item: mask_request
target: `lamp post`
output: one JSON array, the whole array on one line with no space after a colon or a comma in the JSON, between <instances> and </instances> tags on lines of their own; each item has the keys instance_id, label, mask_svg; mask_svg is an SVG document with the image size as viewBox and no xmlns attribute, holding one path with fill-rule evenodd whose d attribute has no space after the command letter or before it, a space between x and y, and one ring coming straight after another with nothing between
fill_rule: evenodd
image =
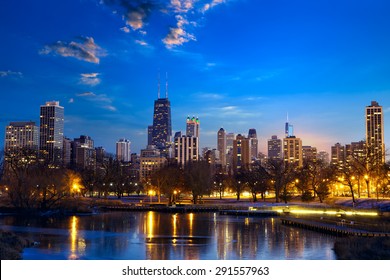
<instances>
[{"instance_id":1,"label":"lamp post","mask_svg":"<svg viewBox=\"0 0 390 280\"><path fill-rule=\"evenodd\" d=\"M152 202L152 198L153 192L152 190L149 190L150 200L150 202Z\"/></svg>"}]
</instances>

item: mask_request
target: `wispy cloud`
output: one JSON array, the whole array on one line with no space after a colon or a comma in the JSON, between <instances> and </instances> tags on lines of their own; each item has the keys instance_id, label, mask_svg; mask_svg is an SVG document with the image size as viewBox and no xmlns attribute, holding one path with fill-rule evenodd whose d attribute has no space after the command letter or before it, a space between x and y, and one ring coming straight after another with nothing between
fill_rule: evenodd
<instances>
[{"instance_id":1,"label":"wispy cloud","mask_svg":"<svg viewBox=\"0 0 390 280\"><path fill-rule=\"evenodd\" d=\"M135 43L142 46L149 46L149 45L146 41L142 40L135 40Z\"/></svg>"},{"instance_id":2,"label":"wispy cloud","mask_svg":"<svg viewBox=\"0 0 390 280\"><path fill-rule=\"evenodd\" d=\"M179 15L176 16L177 22L177 26L175 27L171 27L169 32L167 36L162 40L166 46L168 48L172 48L176 46L182 45L187 42L191 40L196 41L196 39L194 35L187 32L184 28L185 26L189 24L189 23L183 16Z\"/></svg>"},{"instance_id":3,"label":"wispy cloud","mask_svg":"<svg viewBox=\"0 0 390 280\"><path fill-rule=\"evenodd\" d=\"M53 53L65 57L71 57L88 62L98 64L100 61L100 57L106 56L106 52L99 46L95 43L93 37L79 37L77 41L66 42L62 41L58 41L54 44L46 45L40 52L41 55L47 55Z\"/></svg>"},{"instance_id":4,"label":"wispy cloud","mask_svg":"<svg viewBox=\"0 0 390 280\"><path fill-rule=\"evenodd\" d=\"M82 75L81 73L80 83L83 84L92 86L96 86L96 85L100 84L101 80L99 77L100 75L100 73L83 73Z\"/></svg>"},{"instance_id":5,"label":"wispy cloud","mask_svg":"<svg viewBox=\"0 0 390 280\"><path fill-rule=\"evenodd\" d=\"M209 3L204 4L203 9L202 7L202 12L205 12L213 8L218 5L226 2L226 0L213 0Z\"/></svg>"},{"instance_id":6,"label":"wispy cloud","mask_svg":"<svg viewBox=\"0 0 390 280\"><path fill-rule=\"evenodd\" d=\"M16 72L9 70L5 71L0 71L0 77L8 77L19 78L23 77L23 74L20 72Z\"/></svg>"},{"instance_id":7,"label":"wispy cloud","mask_svg":"<svg viewBox=\"0 0 390 280\"><path fill-rule=\"evenodd\" d=\"M105 94L96 94L92 92L89 91L81 93L75 95L78 97L81 97L86 99L96 104L100 107L106 110L112 111L116 111L117 109L116 107L112 105L113 102L111 98L110 98Z\"/></svg>"},{"instance_id":8,"label":"wispy cloud","mask_svg":"<svg viewBox=\"0 0 390 280\"><path fill-rule=\"evenodd\" d=\"M193 95L195 96L193 97L196 97L200 99L213 100L220 100L224 98L225 98L225 96L221 94L215 93L198 93Z\"/></svg>"}]
</instances>

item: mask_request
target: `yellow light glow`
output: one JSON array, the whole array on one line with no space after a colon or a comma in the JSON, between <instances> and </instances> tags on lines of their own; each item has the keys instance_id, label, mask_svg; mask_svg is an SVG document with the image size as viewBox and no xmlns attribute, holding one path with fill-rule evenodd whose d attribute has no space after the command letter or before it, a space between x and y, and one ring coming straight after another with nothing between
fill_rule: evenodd
<instances>
[{"instance_id":1,"label":"yellow light glow","mask_svg":"<svg viewBox=\"0 0 390 280\"><path fill-rule=\"evenodd\" d=\"M305 209L291 209L290 208L289 213L296 214L311 214L330 215L344 215L351 216L355 215L366 216L378 216L378 212L358 211L345 211L329 210L325 210ZM283 209L278 209L277 212L280 213L284 213Z\"/></svg>"}]
</instances>

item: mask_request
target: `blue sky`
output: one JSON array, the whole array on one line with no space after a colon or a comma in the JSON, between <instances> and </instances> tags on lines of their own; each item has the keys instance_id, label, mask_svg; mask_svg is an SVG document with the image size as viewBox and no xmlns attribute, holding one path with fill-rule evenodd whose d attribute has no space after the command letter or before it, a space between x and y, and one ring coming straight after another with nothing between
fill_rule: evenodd
<instances>
[{"instance_id":1,"label":"blue sky","mask_svg":"<svg viewBox=\"0 0 390 280\"><path fill-rule=\"evenodd\" d=\"M115 152L115 142L120 138L128 138L132 143L132 150L137 153L147 145L147 125L152 124L153 103L157 96L157 76L161 75L161 93L165 94L165 73L168 73L168 90L172 108L172 131L185 131L185 120L188 115L198 116L201 123L201 147L216 147L217 132L221 126L228 132L248 134L249 128L256 128L262 152L266 152L266 140L275 134L282 138L287 113L297 135L304 143L328 151L335 142L348 143L365 138L364 109L374 99L385 109L385 142L389 148L390 130L386 127L390 109L390 16L390 2L385 0L360 1L334 0L301 1L281 0L167 0L72 0L62 1L42 0L0 1L0 33L2 38L0 46L0 125L4 128L11 121L31 120L39 122L39 106L50 100L58 100L65 109L65 134L69 139L89 134L95 141L95 146L104 146L108 152ZM0 142L4 143L4 131L0 136Z\"/></svg>"}]
</instances>

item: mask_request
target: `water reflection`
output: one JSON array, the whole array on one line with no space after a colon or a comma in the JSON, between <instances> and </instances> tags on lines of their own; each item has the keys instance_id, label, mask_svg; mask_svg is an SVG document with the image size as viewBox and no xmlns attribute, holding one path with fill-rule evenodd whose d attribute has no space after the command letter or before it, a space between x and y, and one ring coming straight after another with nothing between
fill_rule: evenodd
<instances>
[{"instance_id":1,"label":"water reflection","mask_svg":"<svg viewBox=\"0 0 390 280\"><path fill-rule=\"evenodd\" d=\"M39 246L26 249L24 255L24 259L223 259L334 259L333 247L334 241L333 237L282 225L278 218L261 218L221 216L216 213L176 214L149 212L115 212L89 216L58 218L31 218L11 216L5 217L0 217L0 229L12 230L20 233L35 241L41 242Z\"/></svg>"}]
</instances>

